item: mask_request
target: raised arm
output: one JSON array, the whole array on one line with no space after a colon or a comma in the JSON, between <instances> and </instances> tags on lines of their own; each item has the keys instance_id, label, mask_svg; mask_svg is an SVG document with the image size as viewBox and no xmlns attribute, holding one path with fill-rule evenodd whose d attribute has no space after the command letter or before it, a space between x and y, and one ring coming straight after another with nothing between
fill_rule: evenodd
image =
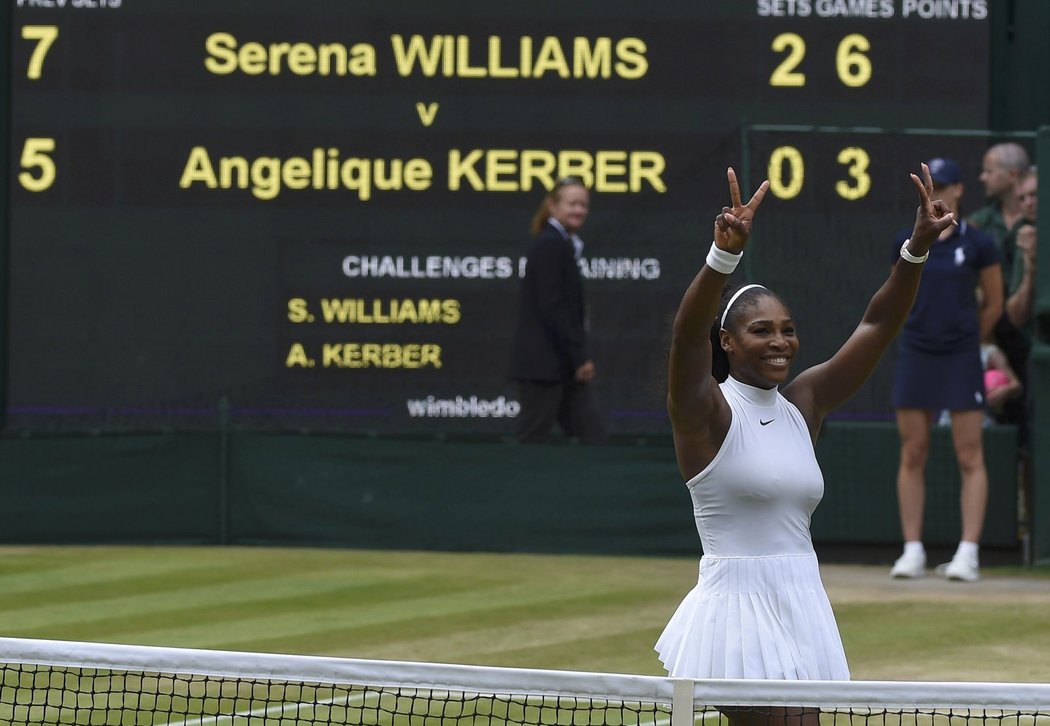
<instances>
[{"instance_id":1,"label":"raised arm","mask_svg":"<svg viewBox=\"0 0 1050 726\"><path fill-rule=\"evenodd\" d=\"M980 269L978 285L982 291L984 303L979 310L979 332L982 340L987 339L993 332L1004 311L1002 271L1001 264L997 263Z\"/></svg>"},{"instance_id":2,"label":"raised arm","mask_svg":"<svg viewBox=\"0 0 1050 726\"><path fill-rule=\"evenodd\" d=\"M706 261L685 292L675 317L669 361L668 408L674 432L679 465L683 475L688 479L704 468L713 458L725 437L730 421L729 408L712 374L712 353L710 335L724 285L740 257L750 235L754 215L769 186L765 180L746 205L742 203L739 186L734 170L730 167L727 172L731 203L715 218L712 248Z\"/></svg>"},{"instance_id":3,"label":"raised arm","mask_svg":"<svg viewBox=\"0 0 1050 726\"><path fill-rule=\"evenodd\" d=\"M918 192L919 204L911 236L902 249L901 258L893 266L889 277L872 297L858 326L841 348L827 361L803 372L783 390L784 395L798 405L815 436L824 417L829 412L850 398L872 374L880 358L901 328L915 300L926 255L942 231L957 223L948 206L942 200L932 200L933 187L928 167L922 163L923 179L914 174L909 175Z\"/></svg>"}]
</instances>

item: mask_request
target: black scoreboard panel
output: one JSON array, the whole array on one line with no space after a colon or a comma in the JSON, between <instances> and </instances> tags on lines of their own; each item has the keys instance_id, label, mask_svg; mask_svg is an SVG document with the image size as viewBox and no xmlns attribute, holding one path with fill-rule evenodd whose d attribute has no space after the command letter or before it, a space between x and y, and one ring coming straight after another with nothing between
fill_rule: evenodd
<instances>
[{"instance_id":1,"label":"black scoreboard panel","mask_svg":"<svg viewBox=\"0 0 1050 726\"><path fill-rule=\"evenodd\" d=\"M874 292L886 280L890 267L899 257L898 234L910 232L918 205L918 193L908 173L921 174L920 161L942 156L957 160L963 172L964 194L959 206L963 218L985 203L979 178L982 158L990 140L984 133L928 133L925 129L875 132L870 129L787 128L759 127L745 130L749 179L769 178L771 186L760 210L760 226L749 242L749 271L755 279L783 293L797 323L801 345L796 371L825 359L853 332ZM873 420L892 416L890 401L895 347L887 353L873 377L836 416Z\"/></svg>"},{"instance_id":2,"label":"black scoreboard panel","mask_svg":"<svg viewBox=\"0 0 1050 726\"><path fill-rule=\"evenodd\" d=\"M599 376L595 385L612 432L666 431L662 379L671 315L709 246L711 220L726 198L725 167L736 164L753 184L775 168L779 192L791 192L792 147L806 157L805 183L792 198L773 198L763 210L750 270L792 301L799 290L805 308L815 264L840 275L842 240L815 247L814 226L892 230L908 223L906 172L940 149L930 142L899 146L900 135L870 136L871 187L863 195L819 198L818 178L843 167L834 140L800 131L795 139L746 130L750 123L981 129L988 123L988 2L936 3L929 0L767 0L733 3L591 1L529 4L273 0L15 0L9 34L11 65L7 425L18 428L212 427L223 399L235 421L251 426L391 431L510 431L518 402L505 374L529 220L549 184L563 175L582 176L594 192L582 258ZM980 144L970 141L964 161L979 164ZM858 413L886 407L862 400ZM818 335L814 356L830 346Z\"/></svg>"}]
</instances>

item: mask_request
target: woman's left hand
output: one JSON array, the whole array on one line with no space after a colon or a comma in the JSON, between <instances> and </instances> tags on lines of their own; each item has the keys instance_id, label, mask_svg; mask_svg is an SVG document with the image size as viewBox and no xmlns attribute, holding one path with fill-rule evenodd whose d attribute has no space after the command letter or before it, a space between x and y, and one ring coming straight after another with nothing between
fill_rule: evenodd
<instances>
[{"instance_id":1,"label":"woman's left hand","mask_svg":"<svg viewBox=\"0 0 1050 726\"><path fill-rule=\"evenodd\" d=\"M953 212L944 201L932 198L934 192L932 180L928 166L922 162L923 180L914 174L910 175L919 193L919 206L916 213L916 218L909 244L909 249L912 254L918 256L924 255L945 229L958 224Z\"/></svg>"}]
</instances>

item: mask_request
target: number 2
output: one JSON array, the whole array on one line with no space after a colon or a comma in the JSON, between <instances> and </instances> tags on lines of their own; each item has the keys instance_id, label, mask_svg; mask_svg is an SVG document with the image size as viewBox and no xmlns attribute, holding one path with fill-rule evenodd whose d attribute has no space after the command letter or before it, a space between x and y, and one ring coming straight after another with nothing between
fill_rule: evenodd
<instances>
[{"instance_id":1,"label":"number 2","mask_svg":"<svg viewBox=\"0 0 1050 726\"><path fill-rule=\"evenodd\" d=\"M788 55L775 69L771 75L770 80L770 86L786 86L797 87L804 86L806 78L804 74L795 70L804 58L806 50L806 44L802 37L793 33L782 33L774 39L771 46L773 51L778 53L788 50Z\"/></svg>"}]
</instances>

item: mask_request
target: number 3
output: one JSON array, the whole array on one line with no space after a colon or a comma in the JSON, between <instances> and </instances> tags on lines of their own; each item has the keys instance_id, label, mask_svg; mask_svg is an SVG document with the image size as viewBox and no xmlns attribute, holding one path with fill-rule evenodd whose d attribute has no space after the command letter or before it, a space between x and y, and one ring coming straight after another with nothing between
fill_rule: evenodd
<instances>
[{"instance_id":1,"label":"number 3","mask_svg":"<svg viewBox=\"0 0 1050 726\"><path fill-rule=\"evenodd\" d=\"M864 149L859 147L847 147L840 151L837 158L839 164L848 165L848 173L855 183L851 186L848 182L841 180L836 182L835 188L840 197L850 201L860 199L869 193L871 185L871 178L867 172L870 162L870 157Z\"/></svg>"}]
</instances>

